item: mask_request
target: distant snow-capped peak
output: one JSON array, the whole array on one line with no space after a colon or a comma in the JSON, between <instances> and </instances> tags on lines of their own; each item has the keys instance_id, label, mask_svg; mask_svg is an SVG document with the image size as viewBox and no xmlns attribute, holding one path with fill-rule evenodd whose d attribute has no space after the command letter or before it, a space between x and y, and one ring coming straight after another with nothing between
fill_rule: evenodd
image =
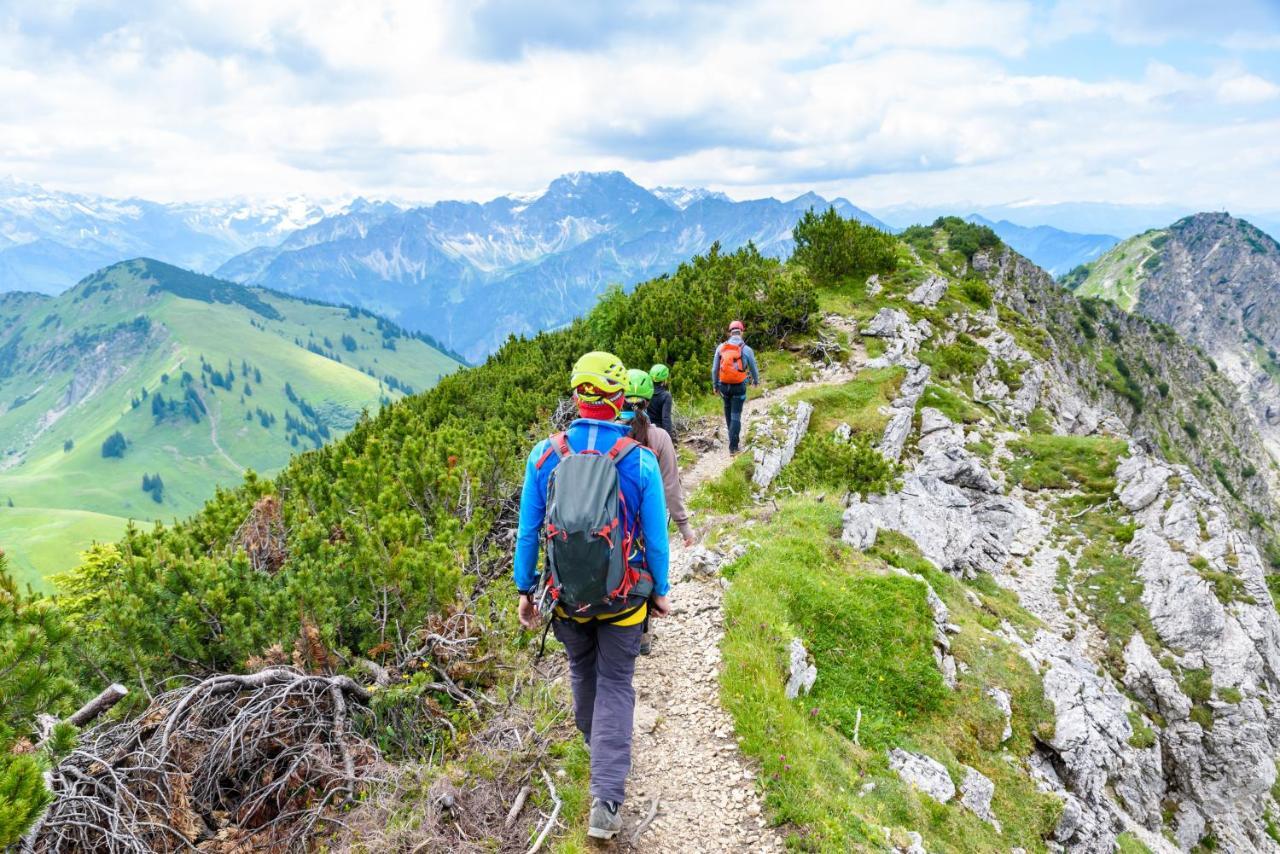
<instances>
[{"instance_id":1,"label":"distant snow-capped peak","mask_svg":"<svg viewBox=\"0 0 1280 854\"><path fill-rule=\"evenodd\" d=\"M709 190L704 188L667 187L657 187L650 190L654 195L673 207L682 210L697 202L707 200L731 201L729 197L722 192Z\"/></svg>"}]
</instances>

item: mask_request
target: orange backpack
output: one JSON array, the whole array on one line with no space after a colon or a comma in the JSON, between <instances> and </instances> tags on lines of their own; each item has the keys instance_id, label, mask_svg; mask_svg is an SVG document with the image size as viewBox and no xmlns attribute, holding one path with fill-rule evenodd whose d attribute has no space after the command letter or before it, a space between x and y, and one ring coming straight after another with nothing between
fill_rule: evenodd
<instances>
[{"instance_id":1,"label":"orange backpack","mask_svg":"<svg viewBox=\"0 0 1280 854\"><path fill-rule=\"evenodd\" d=\"M745 382L749 377L743 357L741 345L731 342L724 342L720 348L720 357L718 379L721 384L739 384Z\"/></svg>"}]
</instances>

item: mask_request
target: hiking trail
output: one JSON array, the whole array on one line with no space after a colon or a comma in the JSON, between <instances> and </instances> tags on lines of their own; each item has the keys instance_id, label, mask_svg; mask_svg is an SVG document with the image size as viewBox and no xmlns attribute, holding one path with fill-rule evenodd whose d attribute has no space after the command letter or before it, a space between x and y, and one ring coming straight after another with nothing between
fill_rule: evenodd
<instances>
[{"instance_id":1,"label":"hiking trail","mask_svg":"<svg viewBox=\"0 0 1280 854\"><path fill-rule=\"evenodd\" d=\"M784 852L784 836L768 826L755 782L755 764L739 751L731 716L721 707L719 687L720 643L724 633L722 603L724 588L719 573L704 575L690 571L693 550L673 536L671 556L672 614L665 619L653 618L650 624L654 634L652 655L638 659L635 681L637 695L633 757L623 829L615 843L618 851L743 852ZM858 348L848 362L820 369L816 378L769 390L748 400L743 411L744 453L750 453L748 425L776 404L805 389L851 381L866 355ZM723 474L732 462L725 441L719 441L681 475L686 494ZM651 811L654 798L659 802L656 816L633 843L632 838ZM700 538L706 534L706 522L692 517ZM722 421L715 430L716 437L725 435Z\"/></svg>"}]
</instances>

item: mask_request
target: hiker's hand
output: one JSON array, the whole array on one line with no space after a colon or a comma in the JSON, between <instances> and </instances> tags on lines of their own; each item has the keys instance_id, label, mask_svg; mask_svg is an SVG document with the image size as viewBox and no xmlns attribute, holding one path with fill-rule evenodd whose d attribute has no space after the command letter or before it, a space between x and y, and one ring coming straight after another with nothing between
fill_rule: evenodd
<instances>
[{"instance_id":1,"label":"hiker's hand","mask_svg":"<svg viewBox=\"0 0 1280 854\"><path fill-rule=\"evenodd\" d=\"M669 597L665 595L659 595L651 597L651 608L655 616L660 617L665 617L669 615L671 611L671 605Z\"/></svg>"},{"instance_id":2,"label":"hiker's hand","mask_svg":"<svg viewBox=\"0 0 1280 854\"><path fill-rule=\"evenodd\" d=\"M695 537L692 533L682 534L683 539L683 543L685 547L692 547L696 541Z\"/></svg>"},{"instance_id":3,"label":"hiker's hand","mask_svg":"<svg viewBox=\"0 0 1280 854\"><path fill-rule=\"evenodd\" d=\"M539 613L530 596L526 594L521 594L519 598L518 612L520 624L527 629L534 629L538 626L539 620Z\"/></svg>"}]
</instances>

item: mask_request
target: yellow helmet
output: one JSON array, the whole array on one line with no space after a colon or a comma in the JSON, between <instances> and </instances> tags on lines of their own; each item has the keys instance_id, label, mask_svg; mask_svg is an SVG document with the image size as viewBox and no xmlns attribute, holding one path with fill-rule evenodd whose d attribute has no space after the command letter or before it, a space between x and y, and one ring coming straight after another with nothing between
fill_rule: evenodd
<instances>
[{"instance_id":1,"label":"yellow helmet","mask_svg":"<svg viewBox=\"0 0 1280 854\"><path fill-rule=\"evenodd\" d=\"M628 379L627 371L619 358L609 352L595 351L581 356L574 365L569 386L573 389L579 389L583 386L590 386L604 395L610 395L619 392L626 387Z\"/></svg>"}]
</instances>

